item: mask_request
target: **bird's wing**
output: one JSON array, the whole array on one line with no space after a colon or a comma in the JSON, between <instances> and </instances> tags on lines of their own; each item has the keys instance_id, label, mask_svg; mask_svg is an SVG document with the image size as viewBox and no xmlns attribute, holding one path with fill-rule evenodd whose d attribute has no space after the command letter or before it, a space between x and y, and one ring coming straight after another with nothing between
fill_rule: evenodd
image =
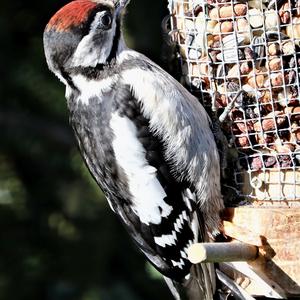
<instances>
[{"instance_id":1,"label":"bird's wing","mask_svg":"<svg viewBox=\"0 0 300 300\"><path fill-rule=\"evenodd\" d=\"M126 178L127 189L130 195L127 201L122 200L123 195L121 190L111 197L112 205L117 205L114 210L118 212L142 250L153 264L165 275L178 280L188 274L191 266L187 259L187 247L198 240L199 232L199 225L196 204L196 199L192 186L187 181L176 179L172 172L172 164L165 159L165 146L161 139L150 127L150 122L142 111L141 105L133 95L129 85L119 85L115 98L115 106L111 115L109 126L112 131L112 147L118 169L123 173Z\"/></svg>"},{"instance_id":2,"label":"bird's wing","mask_svg":"<svg viewBox=\"0 0 300 300\"><path fill-rule=\"evenodd\" d=\"M119 207L114 211L118 212L141 249L158 270L168 277L178 282L185 282L186 288L190 294L189 299L193 299L191 295L196 295L202 299L212 299L213 289L212 274L209 270L210 266L204 265L193 267L193 270L199 270L191 273L191 265L187 258L187 249L193 243L205 240L204 223L197 206L195 189L192 183L184 179L185 176L175 176L176 170L172 162L166 159L166 144L160 135L151 128L151 121L146 117L141 104L134 96L130 85L120 85L116 93L116 108L111 116L110 127L113 132L112 146L118 167L122 169L127 179L127 184L130 195L129 205L123 205L119 198L115 201Z\"/></svg>"},{"instance_id":3,"label":"bird's wing","mask_svg":"<svg viewBox=\"0 0 300 300\"><path fill-rule=\"evenodd\" d=\"M201 210L205 216L207 228L212 231L217 230L219 222L219 212L223 207L220 186L220 178L219 157L218 152L211 129L210 119L202 106L197 99L193 96L172 77L158 66L143 56L138 56L133 60L124 61L125 67L122 73L123 82L130 86L132 94L137 100L141 106L143 114L149 121L150 130L159 136L164 146L164 156L171 164L174 171L172 174L179 180L186 180L194 186L197 198L197 202Z\"/></svg>"}]
</instances>

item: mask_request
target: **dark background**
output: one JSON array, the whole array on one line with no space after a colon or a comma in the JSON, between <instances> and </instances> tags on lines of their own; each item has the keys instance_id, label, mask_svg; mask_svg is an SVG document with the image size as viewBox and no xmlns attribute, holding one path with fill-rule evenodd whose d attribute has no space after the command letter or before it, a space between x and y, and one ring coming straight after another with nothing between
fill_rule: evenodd
<instances>
[{"instance_id":1,"label":"dark background","mask_svg":"<svg viewBox=\"0 0 300 300\"><path fill-rule=\"evenodd\" d=\"M1 43L0 74L1 83L0 88L0 299L37 300L123 300L172 299L161 278L146 262L144 258L136 249L123 228L111 211L98 188L91 179L80 158L68 121L63 85L48 71L43 54L42 41L43 30L50 17L62 6L68 2L51 0L37 1L2 1L0 12L0 39ZM159 63L162 44L160 22L167 13L167 1L155 0L150 1L132 0L126 18L126 34L129 45Z\"/></svg>"}]
</instances>

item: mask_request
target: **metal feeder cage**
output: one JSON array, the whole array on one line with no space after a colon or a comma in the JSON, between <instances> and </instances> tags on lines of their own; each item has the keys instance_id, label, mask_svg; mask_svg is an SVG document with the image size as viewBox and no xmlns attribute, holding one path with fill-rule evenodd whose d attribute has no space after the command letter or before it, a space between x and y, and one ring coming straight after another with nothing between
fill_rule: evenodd
<instances>
[{"instance_id":1,"label":"metal feeder cage","mask_svg":"<svg viewBox=\"0 0 300 300\"><path fill-rule=\"evenodd\" d=\"M300 8L297 1L264 1L260 0L242 1L212 0L176 0L168 2L171 16L171 30L169 34L178 45L184 83L194 92L200 92L203 104L219 114L230 105L231 107L224 131L228 139L230 147L237 150L238 158L235 165L234 179L240 198L257 201L260 205L268 204L272 201L280 205L295 205L295 201L300 199L300 106L299 98L300 32Z\"/></svg>"},{"instance_id":2,"label":"metal feeder cage","mask_svg":"<svg viewBox=\"0 0 300 300\"><path fill-rule=\"evenodd\" d=\"M300 297L300 240L300 87L299 83L300 51L300 0L173 0L169 0L170 21L171 27L168 34L176 48L176 52L180 65L181 82L199 99L210 114L221 119L221 128L227 140L231 161L230 168L233 172L229 184L235 195L233 203L225 202L226 206L233 210L233 215L227 220L243 231L239 240L265 237L265 241L261 240L259 261L247 265L247 272L239 265L229 265L232 270L248 278L250 283L245 290L250 294L285 299L292 297ZM251 278L252 270L256 275ZM260 284L256 279L261 278Z\"/></svg>"}]
</instances>

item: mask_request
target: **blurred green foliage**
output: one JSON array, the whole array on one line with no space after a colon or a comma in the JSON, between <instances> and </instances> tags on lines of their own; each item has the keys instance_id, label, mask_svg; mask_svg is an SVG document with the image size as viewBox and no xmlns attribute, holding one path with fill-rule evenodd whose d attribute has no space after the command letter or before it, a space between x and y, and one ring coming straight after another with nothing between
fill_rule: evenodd
<instances>
[{"instance_id":1,"label":"blurred green foliage","mask_svg":"<svg viewBox=\"0 0 300 300\"><path fill-rule=\"evenodd\" d=\"M13 1L2 1L0 13L0 38L1 42L0 79L0 249L0 299L39 300L122 300L172 299L161 278L145 261L144 257L137 250L116 217L111 211L104 198L83 164L69 126L64 94L64 88L47 69L42 48L42 37L43 29L53 13L68 1L28 1L17 0ZM132 0L126 18L126 36L130 46L146 54L158 63L162 44L160 28L160 23L166 12L166 1L156 0L148 1Z\"/></svg>"}]
</instances>

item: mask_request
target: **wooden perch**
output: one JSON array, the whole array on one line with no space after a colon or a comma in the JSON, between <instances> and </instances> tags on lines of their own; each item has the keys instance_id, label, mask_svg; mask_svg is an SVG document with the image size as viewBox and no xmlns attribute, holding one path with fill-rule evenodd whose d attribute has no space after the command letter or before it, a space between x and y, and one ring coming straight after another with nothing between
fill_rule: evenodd
<instances>
[{"instance_id":1,"label":"wooden perch","mask_svg":"<svg viewBox=\"0 0 300 300\"><path fill-rule=\"evenodd\" d=\"M264 243L265 238L259 235L254 233L250 230L227 221L223 221L223 231L225 235L235 239L241 242L257 246L258 247L262 247Z\"/></svg>"},{"instance_id":2,"label":"wooden perch","mask_svg":"<svg viewBox=\"0 0 300 300\"><path fill-rule=\"evenodd\" d=\"M255 246L239 242L232 242L228 243L200 243L194 244L188 248L188 259L194 264L198 263L213 262L226 262L243 261L247 261L256 260L258 253L258 248Z\"/></svg>"},{"instance_id":3,"label":"wooden perch","mask_svg":"<svg viewBox=\"0 0 300 300\"><path fill-rule=\"evenodd\" d=\"M237 282L238 278L233 277L223 269L224 265L228 266L230 264L233 269L242 272L249 279L251 283L246 289L248 293L253 295L285 299L289 297L294 297L300 299L300 214L300 201L294 201L293 207L287 207L277 201L268 202L268 207L261 203L257 206L249 206L233 208L227 208L223 215L224 225L223 233L242 242L259 246L259 257L253 261L245 263L241 262L225 262L219 265L223 272Z\"/></svg>"}]
</instances>

